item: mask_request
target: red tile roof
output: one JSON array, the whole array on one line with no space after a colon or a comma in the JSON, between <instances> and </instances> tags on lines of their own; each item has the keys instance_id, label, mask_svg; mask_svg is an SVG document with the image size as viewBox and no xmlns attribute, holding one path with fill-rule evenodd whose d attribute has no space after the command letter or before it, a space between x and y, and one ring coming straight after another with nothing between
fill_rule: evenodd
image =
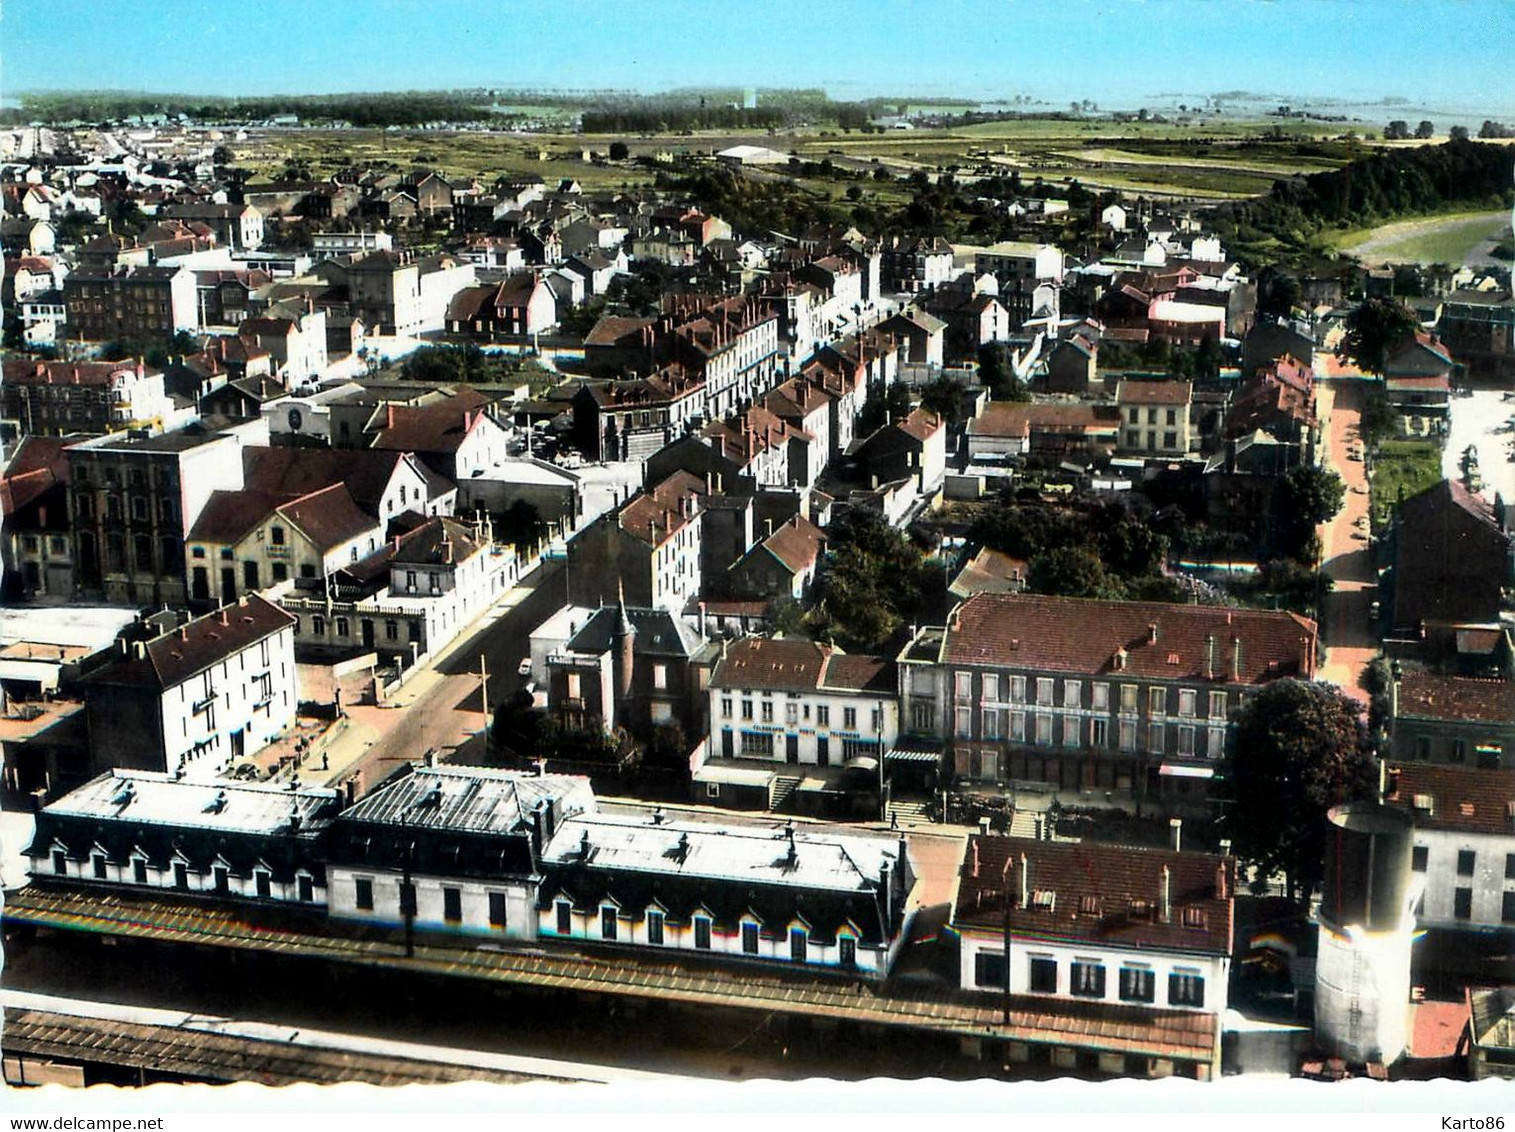
<instances>
[{"instance_id":1,"label":"red tile roof","mask_svg":"<svg viewBox=\"0 0 1515 1132\"><path fill-rule=\"evenodd\" d=\"M983 548L965 565L949 586L953 593L963 597L982 592L1019 592L1025 586L1029 573L1029 562L989 548Z\"/></svg>"},{"instance_id":2,"label":"red tile roof","mask_svg":"<svg viewBox=\"0 0 1515 1132\"><path fill-rule=\"evenodd\" d=\"M825 647L810 641L782 639L746 638L732 643L716 666L711 679L711 687L768 688L795 690L811 690L817 687L825 659Z\"/></svg>"},{"instance_id":3,"label":"red tile roof","mask_svg":"<svg viewBox=\"0 0 1515 1132\"><path fill-rule=\"evenodd\" d=\"M90 674L85 681L106 684L142 685L168 690L259 641L293 624L296 618L256 594L250 594L238 604L230 605L146 643L142 655L123 658Z\"/></svg>"},{"instance_id":4,"label":"red tile roof","mask_svg":"<svg viewBox=\"0 0 1515 1132\"><path fill-rule=\"evenodd\" d=\"M917 440L925 441L939 433L943 426L943 419L936 414L922 408L915 408L904 420L897 423L896 427Z\"/></svg>"},{"instance_id":5,"label":"red tile roof","mask_svg":"<svg viewBox=\"0 0 1515 1132\"><path fill-rule=\"evenodd\" d=\"M383 420L374 437L372 448L393 451L420 453L455 453L484 415L482 408L490 402L488 398L471 389L463 389L444 399L418 406L385 405Z\"/></svg>"},{"instance_id":6,"label":"red tile roof","mask_svg":"<svg viewBox=\"0 0 1515 1132\"><path fill-rule=\"evenodd\" d=\"M403 453L371 450L342 450L322 448L252 447L243 450L244 484L248 489L267 492L287 499L305 495L337 483L345 483L354 500L374 515L378 515L384 493L406 457Z\"/></svg>"},{"instance_id":7,"label":"red tile roof","mask_svg":"<svg viewBox=\"0 0 1515 1132\"><path fill-rule=\"evenodd\" d=\"M799 573L814 564L826 542L826 536L821 529L802 516L796 514L765 539L762 545L793 573Z\"/></svg>"},{"instance_id":8,"label":"red tile roof","mask_svg":"<svg viewBox=\"0 0 1515 1132\"><path fill-rule=\"evenodd\" d=\"M1405 669L1399 686L1398 715L1425 719L1483 721L1515 724L1515 682L1510 681L1443 675L1421 670Z\"/></svg>"},{"instance_id":9,"label":"red tile roof","mask_svg":"<svg viewBox=\"0 0 1515 1132\"><path fill-rule=\"evenodd\" d=\"M1047 402L1027 403L991 402L979 416L967 424L967 432L971 436L1027 437L1034 431L1054 431L1063 432L1077 430L1093 434L1117 431L1118 423L1114 408L1087 403Z\"/></svg>"},{"instance_id":10,"label":"red tile roof","mask_svg":"<svg viewBox=\"0 0 1515 1132\"><path fill-rule=\"evenodd\" d=\"M324 553L372 531L377 539L381 533L377 521L357 506L344 483L339 483L282 505L277 511L311 540L318 551Z\"/></svg>"},{"instance_id":11,"label":"red tile roof","mask_svg":"<svg viewBox=\"0 0 1515 1132\"><path fill-rule=\"evenodd\" d=\"M747 638L732 643L716 666L711 679L711 686L716 687L809 691L824 688L889 696L897 693L896 665L891 658L859 654L846 654L832 647L805 640Z\"/></svg>"},{"instance_id":12,"label":"red tile roof","mask_svg":"<svg viewBox=\"0 0 1515 1132\"><path fill-rule=\"evenodd\" d=\"M977 834L965 846L952 918L955 927L1003 933L1007 887L1011 904L1011 934L1047 940L1083 941L1115 947L1229 955L1233 947L1235 859L1216 855L1085 842L1069 843ZM1163 882L1166 870L1168 909L1164 917Z\"/></svg>"},{"instance_id":13,"label":"red tile roof","mask_svg":"<svg viewBox=\"0 0 1515 1132\"><path fill-rule=\"evenodd\" d=\"M649 490L634 497L623 506L618 518L621 529L651 546L659 546L680 530L703 509L708 490L705 480L685 471L677 471Z\"/></svg>"},{"instance_id":14,"label":"red tile roof","mask_svg":"<svg viewBox=\"0 0 1515 1132\"><path fill-rule=\"evenodd\" d=\"M820 684L822 688L880 694L893 697L898 691L897 664L892 658L831 652L827 660Z\"/></svg>"},{"instance_id":15,"label":"red tile roof","mask_svg":"<svg viewBox=\"0 0 1515 1132\"><path fill-rule=\"evenodd\" d=\"M3 366L4 381L9 384L106 385L120 379L125 379L159 371L145 367L141 359L112 362L52 362L23 359L7 359Z\"/></svg>"},{"instance_id":16,"label":"red tile roof","mask_svg":"<svg viewBox=\"0 0 1515 1132\"><path fill-rule=\"evenodd\" d=\"M1124 405L1188 405L1192 398L1192 386L1190 382L1172 381L1122 380L1118 386L1117 401Z\"/></svg>"},{"instance_id":17,"label":"red tile roof","mask_svg":"<svg viewBox=\"0 0 1515 1132\"><path fill-rule=\"evenodd\" d=\"M237 543L259 525L282 503L289 499L289 495L253 490L219 490L213 492L186 537L186 541L229 545Z\"/></svg>"},{"instance_id":18,"label":"red tile roof","mask_svg":"<svg viewBox=\"0 0 1515 1132\"><path fill-rule=\"evenodd\" d=\"M1515 770L1491 770L1461 765L1414 763L1406 762L1388 768L1385 803L1411 812L1416 827L1470 833L1515 834Z\"/></svg>"},{"instance_id":19,"label":"red tile roof","mask_svg":"<svg viewBox=\"0 0 1515 1132\"><path fill-rule=\"evenodd\" d=\"M1237 645L1240 641L1240 682L1253 685L1288 676L1313 677L1317 631L1315 623L1292 613L1158 603L1108 601L1036 595L982 593L966 599L951 615L942 649L942 662L1095 674L1127 673L1134 677L1171 680L1204 680L1211 665L1207 644L1213 639L1213 679L1235 680Z\"/></svg>"}]
</instances>

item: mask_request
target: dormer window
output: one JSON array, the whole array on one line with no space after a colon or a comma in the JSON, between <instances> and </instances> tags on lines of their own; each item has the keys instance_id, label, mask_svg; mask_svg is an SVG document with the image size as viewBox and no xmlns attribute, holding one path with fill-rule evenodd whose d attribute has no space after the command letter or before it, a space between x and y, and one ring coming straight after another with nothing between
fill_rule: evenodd
<instances>
[{"instance_id":1,"label":"dormer window","mask_svg":"<svg viewBox=\"0 0 1515 1132\"><path fill-rule=\"evenodd\" d=\"M283 527L275 524L270 531L271 543L276 546L281 546L285 545L285 531Z\"/></svg>"}]
</instances>

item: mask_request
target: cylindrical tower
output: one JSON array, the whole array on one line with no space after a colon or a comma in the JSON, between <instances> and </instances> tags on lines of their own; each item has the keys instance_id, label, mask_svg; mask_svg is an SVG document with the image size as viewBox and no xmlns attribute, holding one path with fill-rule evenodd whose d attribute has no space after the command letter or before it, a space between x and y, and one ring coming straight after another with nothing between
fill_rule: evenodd
<instances>
[{"instance_id":1,"label":"cylindrical tower","mask_svg":"<svg viewBox=\"0 0 1515 1132\"><path fill-rule=\"evenodd\" d=\"M1315 1030L1317 1039L1328 1052L1352 1064L1394 1063L1406 1049L1409 1008L1411 952L1414 933L1412 881L1412 819L1402 811L1372 802L1339 806L1330 811L1324 890L1319 916L1319 938L1315 993Z\"/></svg>"}]
</instances>

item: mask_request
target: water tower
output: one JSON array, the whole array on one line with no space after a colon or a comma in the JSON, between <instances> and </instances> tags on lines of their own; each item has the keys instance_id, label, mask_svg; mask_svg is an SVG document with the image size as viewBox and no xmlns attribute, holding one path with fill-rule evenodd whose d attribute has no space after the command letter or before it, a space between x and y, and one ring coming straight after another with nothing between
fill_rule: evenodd
<instances>
[{"instance_id":1,"label":"water tower","mask_svg":"<svg viewBox=\"0 0 1515 1132\"><path fill-rule=\"evenodd\" d=\"M1409 1012L1411 955L1414 930L1412 879L1412 819L1404 812L1372 802L1339 806L1330 811L1324 890L1318 918L1319 936L1315 994L1315 1034L1325 1051L1352 1064L1393 1063L1405 1052Z\"/></svg>"}]
</instances>

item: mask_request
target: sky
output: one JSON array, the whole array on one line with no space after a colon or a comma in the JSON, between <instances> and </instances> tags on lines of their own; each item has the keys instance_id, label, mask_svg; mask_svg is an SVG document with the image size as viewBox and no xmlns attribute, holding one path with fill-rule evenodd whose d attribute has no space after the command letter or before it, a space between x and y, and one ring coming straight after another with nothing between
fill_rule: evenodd
<instances>
[{"instance_id":1,"label":"sky","mask_svg":"<svg viewBox=\"0 0 1515 1132\"><path fill-rule=\"evenodd\" d=\"M1505 0L761 0L601 0L257 0L0 0L0 96L33 89L112 89L232 95L422 89L459 87L662 90L680 86L823 87L836 98L905 94L962 95L992 99L1023 94L1057 103L1083 97L1110 106L1135 107L1164 95L1246 90L1281 96L1373 102L1386 96L1409 98L1414 105L1496 110L1515 101L1508 58L1515 45L1515 4Z\"/></svg>"}]
</instances>

